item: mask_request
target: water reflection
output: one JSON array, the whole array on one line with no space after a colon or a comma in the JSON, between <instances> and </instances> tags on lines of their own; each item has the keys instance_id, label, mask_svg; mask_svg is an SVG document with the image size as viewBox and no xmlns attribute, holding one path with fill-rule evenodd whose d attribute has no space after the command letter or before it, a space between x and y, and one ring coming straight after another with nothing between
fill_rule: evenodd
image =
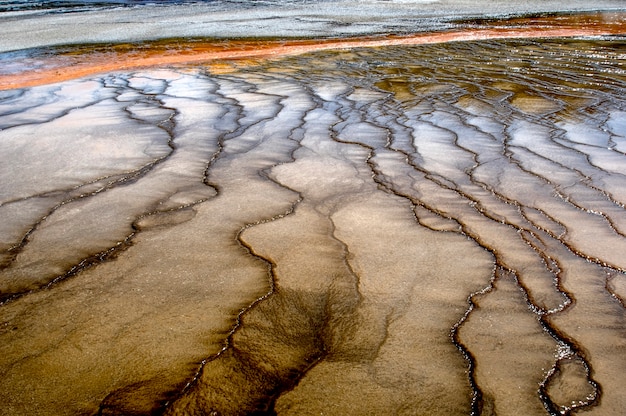
<instances>
[{"instance_id":1,"label":"water reflection","mask_svg":"<svg viewBox=\"0 0 626 416\"><path fill-rule=\"evenodd\" d=\"M201 66L119 73L2 93L0 135L1 257L0 357L2 414L213 414L275 412L281 414L566 414L581 406L594 414L618 414L625 407L624 328L626 224L623 38L562 40L499 40L317 52L252 64L234 61L221 74Z\"/></svg>"}]
</instances>

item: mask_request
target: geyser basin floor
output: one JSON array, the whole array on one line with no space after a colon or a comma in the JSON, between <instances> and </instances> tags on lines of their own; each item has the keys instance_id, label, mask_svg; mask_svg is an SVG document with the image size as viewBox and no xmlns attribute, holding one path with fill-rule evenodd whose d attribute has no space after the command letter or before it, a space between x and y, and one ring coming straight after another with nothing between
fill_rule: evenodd
<instances>
[{"instance_id":1,"label":"geyser basin floor","mask_svg":"<svg viewBox=\"0 0 626 416\"><path fill-rule=\"evenodd\" d=\"M598 12L584 14L487 20L468 22L457 21L455 29L443 31L400 36L396 35L361 37L341 39L302 39L298 40L280 39L207 40L203 39L169 39L132 44L86 45L34 50L28 52L0 54L0 90L20 88L58 82L111 71L180 64L218 63L224 60L266 58L301 54L321 50L331 50L400 45L412 45L483 39L532 38L617 35L626 33L626 12Z\"/></svg>"},{"instance_id":2,"label":"geyser basin floor","mask_svg":"<svg viewBox=\"0 0 626 416\"><path fill-rule=\"evenodd\" d=\"M580 407L591 415L616 415L626 408L625 316L626 282L626 131L624 39L494 40L320 51L242 65L220 75L201 65L123 71L0 93L0 291L5 301L0 306L0 415L249 414L256 412L301 415L459 414L537 415L567 413Z\"/></svg>"}]
</instances>

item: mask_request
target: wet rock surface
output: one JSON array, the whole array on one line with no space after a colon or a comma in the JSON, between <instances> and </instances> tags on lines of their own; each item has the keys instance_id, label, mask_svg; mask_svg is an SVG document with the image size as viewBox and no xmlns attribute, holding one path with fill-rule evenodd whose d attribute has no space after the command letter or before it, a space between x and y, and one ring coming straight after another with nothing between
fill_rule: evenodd
<instances>
[{"instance_id":1,"label":"wet rock surface","mask_svg":"<svg viewBox=\"0 0 626 416\"><path fill-rule=\"evenodd\" d=\"M626 271L626 152L624 39L497 40L320 52L244 65L233 62L222 74L199 66L114 73L51 85L0 92L0 372L0 414L60 415L65 414L224 414L442 414L567 414L580 408L593 415L616 415L626 406L624 275Z\"/></svg>"}]
</instances>

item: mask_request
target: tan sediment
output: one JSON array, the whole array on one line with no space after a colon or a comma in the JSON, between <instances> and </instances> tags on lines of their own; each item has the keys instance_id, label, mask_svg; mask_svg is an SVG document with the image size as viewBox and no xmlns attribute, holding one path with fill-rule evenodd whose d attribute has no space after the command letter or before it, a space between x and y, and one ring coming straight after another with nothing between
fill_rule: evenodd
<instances>
[{"instance_id":1,"label":"tan sediment","mask_svg":"<svg viewBox=\"0 0 626 416\"><path fill-rule=\"evenodd\" d=\"M83 46L72 53L65 53L49 58L44 68L12 74L0 74L0 90L4 90L49 84L106 72L182 64L218 63L225 60L241 60L253 58L269 58L301 54L314 51L401 45L415 45L488 39L569 37L626 34L626 13L614 12L532 18L522 18L491 21L448 32L422 33L406 36L389 35L377 37L361 37L338 39L266 40L253 39L245 40L168 40L134 44L111 45L107 47L97 46Z\"/></svg>"},{"instance_id":2,"label":"tan sediment","mask_svg":"<svg viewBox=\"0 0 626 416\"><path fill-rule=\"evenodd\" d=\"M3 93L5 114L0 119L0 183L7 203L0 204L0 229L8 261L0 271L2 285L12 279L14 297L0 305L0 415L240 414L319 415L547 414L568 414L579 408L590 414L618 414L625 407L624 316L626 229L623 144L625 135L623 48L621 40L558 39L550 40L497 40L400 47L331 50L277 59L244 58L167 69L121 71L85 79ZM58 61L108 55L112 62L113 51L78 48ZM246 52L242 42L214 42L215 52ZM131 57L158 47L154 44L115 46ZM186 55L200 41L162 46ZM501 29L516 25L511 21L479 23ZM306 48L316 41L299 41Z\"/></svg>"},{"instance_id":3,"label":"tan sediment","mask_svg":"<svg viewBox=\"0 0 626 416\"><path fill-rule=\"evenodd\" d=\"M621 40L558 39L554 40L503 40L317 52L280 59L235 62L232 72L224 76L193 67L112 73L101 77L5 93L0 170L6 197L1 224L8 261L1 274L16 295L0 307L0 415L159 414L169 400L169 413L240 414L272 410L279 414L474 414L485 413L539 415L582 408L594 414L617 414L626 407L622 305L626 227L623 156L617 154L625 136Z\"/></svg>"}]
</instances>

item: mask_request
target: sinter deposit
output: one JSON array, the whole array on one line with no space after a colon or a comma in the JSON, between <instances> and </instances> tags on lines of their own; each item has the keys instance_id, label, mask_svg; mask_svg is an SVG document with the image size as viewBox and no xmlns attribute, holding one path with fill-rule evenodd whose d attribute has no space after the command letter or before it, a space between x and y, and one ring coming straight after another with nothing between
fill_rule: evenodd
<instances>
[{"instance_id":1,"label":"sinter deposit","mask_svg":"<svg viewBox=\"0 0 626 416\"><path fill-rule=\"evenodd\" d=\"M491 40L319 50L291 56L114 70L66 81L0 92L0 415L249 415L533 415L560 414L619 415L626 407L626 255L626 107L625 38L616 34L607 37ZM132 13L134 7L70 13L6 12L0 33L42 20ZM46 67L46 57L28 52L0 62L29 62L33 70L35 55ZM138 14L207 6L182 5L138 8ZM398 7L412 3L434 8L438 2L373 2ZM376 18L389 24L405 22L397 16ZM3 73L21 74L7 63ZM271 3L248 13L271 10ZM323 6L319 16L333 16Z\"/></svg>"}]
</instances>

